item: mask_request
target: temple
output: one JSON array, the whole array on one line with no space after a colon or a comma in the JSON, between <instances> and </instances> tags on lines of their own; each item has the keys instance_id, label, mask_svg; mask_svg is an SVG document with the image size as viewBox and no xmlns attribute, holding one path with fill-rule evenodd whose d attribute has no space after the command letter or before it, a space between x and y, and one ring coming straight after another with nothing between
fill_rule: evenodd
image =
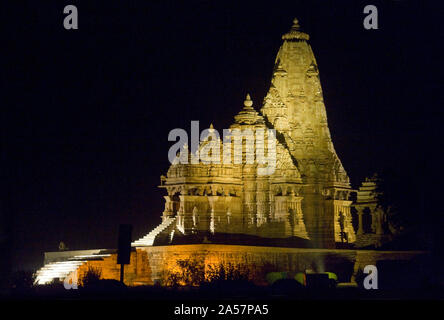
<instances>
[{"instance_id":1,"label":"temple","mask_svg":"<svg viewBox=\"0 0 444 320\"><path fill-rule=\"evenodd\" d=\"M376 208L376 203L373 197L374 185L371 181L365 182L358 194L358 202L352 205L357 209L359 220L357 234L352 223L352 208L350 180L334 148L329 129L316 59L308 42L310 36L302 31L296 18L290 30L282 36L282 43L276 57L269 90L261 106L256 106L248 94L229 129L250 133L242 141L242 161L224 161L207 163L203 160L191 161L197 155L185 145L176 158L190 161L174 161L165 175L161 176L160 188L164 189L165 209L159 213L159 225L145 236L132 243L133 250L131 266L124 271L131 275L130 284L153 283L172 260L186 257L191 254L201 254L203 261L214 258L219 262L229 259L251 257L251 252L258 252L254 259L281 261L282 268L294 270L303 269L307 261L319 261L321 255L343 256L354 261L356 272L362 256L366 264L382 254L363 254L353 249L381 240L383 216ZM45 265L37 274L37 283L42 284L65 277L89 264L101 266L105 278L119 278L115 251L105 250L64 252L46 255ZM275 169L269 174L257 174L263 164L259 161L247 164L244 160L249 156L254 156L254 151L246 147L247 139L255 139L255 147L264 146L264 141L258 141L258 132L268 132L275 129L276 147L264 151L275 152ZM226 155L224 145L228 143L213 133L215 129L211 125L207 138L198 146L198 152L217 142L221 151L211 155L222 158ZM372 229L364 230L362 216L369 211L373 218ZM350 251L337 251L338 243L347 244ZM288 255L293 255L295 264L288 265ZM231 151L230 158L236 154Z\"/></svg>"},{"instance_id":2,"label":"temple","mask_svg":"<svg viewBox=\"0 0 444 320\"><path fill-rule=\"evenodd\" d=\"M275 129L277 138L276 149L276 169L272 175L257 175L257 164L237 164L232 165L199 163L173 164L168 171L166 177L162 176L160 187L165 189L165 209L162 216L162 223L156 231L133 243L134 246L178 243L174 239L190 236L196 241L202 237L221 239L217 234L251 235L256 237L273 239L293 237L310 240L315 247L334 248L336 242L345 241L352 244L356 238L351 222L351 217L349 196L351 191L349 179L334 149L329 130L316 60L308 42L309 36L301 31L296 18L291 30L282 36L283 41L276 58L271 84L260 112L256 111L248 94L240 113L235 117L230 129L250 130L254 139L257 130Z\"/></svg>"}]
</instances>

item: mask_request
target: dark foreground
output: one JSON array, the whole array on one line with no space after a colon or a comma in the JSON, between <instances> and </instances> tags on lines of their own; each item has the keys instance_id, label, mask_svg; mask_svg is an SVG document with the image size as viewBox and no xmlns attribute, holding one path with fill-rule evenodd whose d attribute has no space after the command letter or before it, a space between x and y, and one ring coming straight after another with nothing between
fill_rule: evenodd
<instances>
[{"instance_id":1,"label":"dark foreground","mask_svg":"<svg viewBox=\"0 0 444 320\"><path fill-rule=\"evenodd\" d=\"M287 286L283 284L279 286L259 287L246 284L232 283L196 288L165 288L152 286L134 287L130 288L113 285L107 287L83 288L67 290L62 287L40 287L27 292L11 292L0 300L0 305L3 310L12 309L15 314L32 310L36 313L59 319L61 315L69 314L86 315L92 319L120 318L125 319L138 318L142 315L147 319L281 319L294 318L298 315L309 314L312 319L321 318L327 313L342 314L349 311L374 315L383 315L388 316L391 312L398 319L409 316L413 311L417 312L419 308L430 312L434 308L441 311L444 298L444 287L365 290L361 288L341 287L326 289L310 289L303 287Z\"/></svg>"},{"instance_id":2,"label":"dark foreground","mask_svg":"<svg viewBox=\"0 0 444 320\"><path fill-rule=\"evenodd\" d=\"M298 285L293 282L281 282L271 286L256 286L247 282L231 282L207 285L200 287L186 287L168 288L157 286L126 287L115 281L110 281L87 288L82 287L68 290L61 285L54 285L12 290L2 293L0 299L10 301L17 300L34 300L38 301L47 300L139 300L166 301L242 301L265 300L275 301L284 300L330 300L334 301L345 300L444 300L444 286L427 286L420 288L385 288L367 290L363 288L348 286L340 286L329 288L308 288Z\"/></svg>"}]
</instances>

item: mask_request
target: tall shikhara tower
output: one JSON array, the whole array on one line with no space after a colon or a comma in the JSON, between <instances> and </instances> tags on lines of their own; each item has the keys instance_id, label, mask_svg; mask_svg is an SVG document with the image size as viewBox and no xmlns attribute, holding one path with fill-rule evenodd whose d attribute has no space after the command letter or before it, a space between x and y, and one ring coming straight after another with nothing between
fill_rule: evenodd
<instances>
[{"instance_id":1,"label":"tall shikhara tower","mask_svg":"<svg viewBox=\"0 0 444 320\"><path fill-rule=\"evenodd\" d=\"M302 202L306 227L313 240L323 247L333 247L335 239L340 240L342 230L346 232L349 242L354 242L355 236L351 223L350 207L351 201L348 201L350 190L349 178L336 153L330 136L317 63L311 47L308 43L309 35L301 31L298 20L294 19L292 29L281 37L283 42L277 54L270 88L261 110L268 121L278 132L294 158L301 173L304 185L303 190L304 198Z\"/></svg>"},{"instance_id":2,"label":"tall shikhara tower","mask_svg":"<svg viewBox=\"0 0 444 320\"><path fill-rule=\"evenodd\" d=\"M160 187L166 189L165 206L161 224L149 234L133 243L134 247L209 241L235 244L248 239L248 243L255 244L254 239L268 239L266 243L295 245L309 241L312 246L334 249L336 241L352 243L356 240L351 220L349 195L351 191L348 177L334 149L329 131L317 64L308 41L309 36L301 31L296 18L291 30L282 36L283 42L278 52L269 91L259 113L248 95L243 107L230 126L231 130L250 130L255 138L259 130L275 129L277 138L276 149L276 170L270 175L257 175L258 164L228 164L222 160L220 164L197 162L176 162L171 165L166 176L162 176ZM198 150L205 149L210 140L201 142ZM186 147L183 151L190 160L194 157ZM225 143L216 138L222 149Z\"/></svg>"}]
</instances>

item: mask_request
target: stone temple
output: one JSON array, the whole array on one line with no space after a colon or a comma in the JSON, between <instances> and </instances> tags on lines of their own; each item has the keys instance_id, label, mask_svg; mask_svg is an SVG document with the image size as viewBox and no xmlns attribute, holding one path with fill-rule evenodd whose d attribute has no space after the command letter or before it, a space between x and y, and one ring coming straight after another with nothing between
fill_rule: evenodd
<instances>
[{"instance_id":1,"label":"stone temple","mask_svg":"<svg viewBox=\"0 0 444 320\"><path fill-rule=\"evenodd\" d=\"M205 235L224 234L249 235L264 238L290 238L295 237L311 240L316 247L335 248L335 242L341 242L340 215L344 218L343 235L351 244L356 238L351 222L349 195L351 191L349 179L335 151L330 135L316 60L308 41L309 35L301 31L296 18L291 30L282 37L283 41L276 58L270 89L259 112L253 107L253 103L248 96L241 111L236 115L230 129L251 130L275 129L278 140L276 150L276 169L272 175L257 176L257 164L238 164L231 165L198 163L174 164L169 168L166 177L162 176L161 187L165 189L165 209L162 216L162 224L150 234L135 242L134 246L175 243L174 239L189 235L196 240Z\"/></svg>"},{"instance_id":2,"label":"stone temple","mask_svg":"<svg viewBox=\"0 0 444 320\"><path fill-rule=\"evenodd\" d=\"M363 236L362 213L364 202L358 203L359 228L356 232L352 224L350 180L334 148L329 129L317 63L308 41L310 36L302 31L296 18L290 30L282 36L282 43L277 54L269 90L261 106L256 106L248 95L229 129L249 130L253 133L265 129L274 129L276 133L276 166L274 172L268 175L258 175L258 163L220 164L187 161L189 163L173 162L165 176L161 176L160 188L164 189L165 208L158 226L142 238L132 242L131 264L125 269L125 277L129 284L146 284L159 280L161 272L176 260L198 255L206 264L215 261L273 262L283 270L299 271L314 261L330 262L329 255L341 257L353 264L354 273L366 263L374 263L379 259L400 259L398 254L355 250L353 246ZM97 250L45 253L45 267L37 271L37 283L44 284L56 278L61 279L75 272L80 273L91 265L100 267L104 278L120 279L115 250ZM186 147L180 152L190 159L194 155ZM336 249L338 243L345 243L349 245L348 249ZM380 234L382 229L374 224L373 230ZM199 149L204 148L212 139L201 143ZM244 147L243 156L248 152Z\"/></svg>"}]
</instances>

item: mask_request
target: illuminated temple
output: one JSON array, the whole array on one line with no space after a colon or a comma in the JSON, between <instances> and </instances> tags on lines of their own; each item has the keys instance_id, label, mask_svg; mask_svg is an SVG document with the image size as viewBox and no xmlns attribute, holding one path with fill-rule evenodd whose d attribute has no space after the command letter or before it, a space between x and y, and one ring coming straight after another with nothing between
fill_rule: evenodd
<instances>
[{"instance_id":1,"label":"illuminated temple","mask_svg":"<svg viewBox=\"0 0 444 320\"><path fill-rule=\"evenodd\" d=\"M355 264L354 271L358 269L358 264L377 259L377 255L370 257L352 249L363 235L362 218L359 213L359 230L355 230L352 223L352 208L350 180L334 148L329 129L316 59L308 42L309 35L301 31L296 18L290 30L281 37L283 41L276 57L269 90L261 106L256 106L248 95L229 129L252 130L276 129L276 167L272 174L258 175L258 164L239 164L173 163L166 174L161 177L160 187L164 189L165 208L158 226L145 236L132 243L131 263L125 270L125 277L130 285L152 283L159 279L163 269L174 264L174 260L185 259L191 255L199 255L205 263L233 260L246 262L270 261L284 269L296 271L303 269L313 261L329 254L341 255ZM45 254L45 266L37 272L37 283L42 284L57 278L61 279L76 271L81 272L91 265L100 267L104 278L119 279L119 267L116 263L116 250L89 250ZM337 243L347 243L349 250L337 250ZM184 147L185 156L191 157L191 151ZM381 232L381 228L375 227L373 231Z\"/></svg>"},{"instance_id":2,"label":"illuminated temple","mask_svg":"<svg viewBox=\"0 0 444 320\"><path fill-rule=\"evenodd\" d=\"M283 43L277 55L269 91L259 113L248 95L242 108L229 129L250 130L254 134L256 130L275 129L278 142L276 148L276 168L271 175L257 175L257 164L233 164L179 163L171 165L166 177L162 176L161 187L165 189L165 208L160 226L145 237L135 242L134 246L158 244L180 243L185 236L196 241L204 237L223 240L218 234L236 234L239 241L246 235L263 238L298 238L311 240L314 246L325 248L335 248L335 242L341 242L341 234L351 244L356 238L351 222L349 195L351 191L348 177L335 151L330 135L316 60L308 43L309 35L300 31L298 21L294 19L294 24L289 32L283 35ZM343 228L340 227L339 221L343 221Z\"/></svg>"}]
</instances>

